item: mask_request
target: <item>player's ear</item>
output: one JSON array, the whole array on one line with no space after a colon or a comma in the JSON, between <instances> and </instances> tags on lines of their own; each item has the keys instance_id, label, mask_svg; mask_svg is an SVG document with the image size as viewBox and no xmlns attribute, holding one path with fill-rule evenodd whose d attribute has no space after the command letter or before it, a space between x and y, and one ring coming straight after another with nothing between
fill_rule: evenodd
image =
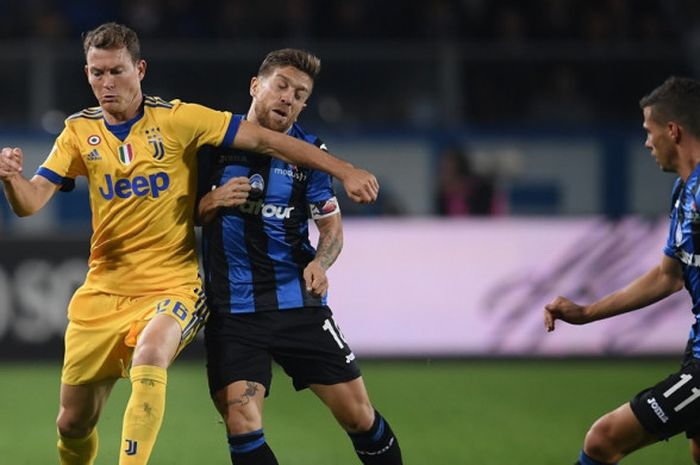
<instances>
[{"instance_id":1,"label":"player's ear","mask_svg":"<svg viewBox=\"0 0 700 465\"><path fill-rule=\"evenodd\" d=\"M673 142L677 144L680 140L681 136L681 129L679 125L675 122L672 121L668 123L668 129L669 135Z\"/></svg>"},{"instance_id":2,"label":"player's ear","mask_svg":"<svg viewBox=\"0 0 700 465\"><path fill-rule=\"evenodd\" d=\"M249 89L249 93L251 97L255 97L256 92L257 94L257 89L259 85L259 80L257 76L252 76Z\"/></svg>"},{"instance_id":3,"label":"player's ear","mask_svg":"<svg viewBox=\"0 0 700 465\"><path fill-rule=\"evenodd\" d=\"M139 80L143 80L145 76L147 65L146 61L142 59L140 59L136 64Z\"/></svg>"}]
</instances>

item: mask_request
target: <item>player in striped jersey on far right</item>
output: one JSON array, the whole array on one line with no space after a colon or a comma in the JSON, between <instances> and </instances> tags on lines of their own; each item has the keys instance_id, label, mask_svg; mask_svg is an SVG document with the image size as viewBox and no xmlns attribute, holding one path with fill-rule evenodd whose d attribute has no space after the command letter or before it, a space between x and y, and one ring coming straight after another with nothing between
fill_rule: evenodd
<instances>
[{"instance_id":1,"label":"player in striped jersey on far right","mask_svg":"<svg viewBox=\"0 0 700 465\"><path fill-rule=\"evenodd\" d=\"M236 465L274 465L278 463L265 439L262 420L263 402L271 387L271 360L278 362L292 379L296 390L309 388L325 403L351 439L358 457L365 465L401 465L402 461L399 445L388 423L371 404L354 355L335 322L326 301L327 282L326 271L340 254L343 238L340 211L329 175L244 151L216 148L213 155L199 156L200 162L211 162L211 167L200 167L200 190L206 192L198 206L204 229L204 259L207 300L212 314L205 328L210 393L225 422L232 462ZM305 106L320 68L320 59L307 52L293 48L269 52L249 87L253 100L247 115L233 116L326 148L319 138L303 130L295 121ZM317 251L310 245L308 234L308 220L313 218L319 230Z\"/></svg>"},{"instance_id":2,"label":"player in striped jersey on far right","mask_svg":"<svg viewBox=\"0 0 700 465\"><path fill-rule=\"evenodd\" d=\"M616 464L633 451L683 432L690 440L691 455L696 464L700 464L700 218L698 211L700 200L700 80L672 77L639 101L644 117L643 126L647 134L645 145L663 171L674 172L679 176L673 188L670 230L660 263L625 287L591 304L582 306L560 296L545 306L544 319L546 329L551 332L557 319L573 324L584 324L646 307L686 287L692 299L695 321L692 326L683 361L680 369L655 385L643 390L629 402L606 414L596 421L587 432L577 465L597 465Z\"/></svg>"}]
</instances>

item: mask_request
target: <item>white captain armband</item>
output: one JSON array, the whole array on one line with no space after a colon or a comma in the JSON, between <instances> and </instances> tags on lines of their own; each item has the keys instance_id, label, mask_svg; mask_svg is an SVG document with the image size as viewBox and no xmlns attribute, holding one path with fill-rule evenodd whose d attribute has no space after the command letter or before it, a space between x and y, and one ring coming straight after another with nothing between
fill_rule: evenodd
<instances>
[{"instance_id":1,"label":"white captain armband","mask_svg":"<svg viewBox=\"0 0 700 465\"><path fill-rule=\"evenodd\" d=\"M309 205L312 219L316 220L331 216L340 213L340 207L336 197L334 196L327 200L310 204Z\"/></svg>"}]
</instances>

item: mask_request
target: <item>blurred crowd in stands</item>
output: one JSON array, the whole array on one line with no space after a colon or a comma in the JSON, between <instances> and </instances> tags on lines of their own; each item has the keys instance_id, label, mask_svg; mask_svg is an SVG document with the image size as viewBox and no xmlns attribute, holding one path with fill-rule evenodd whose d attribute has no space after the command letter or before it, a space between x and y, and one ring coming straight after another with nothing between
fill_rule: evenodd
<instances>
[{"instance_id":1,"label":"blurred crowd in stands","mask_svg":"<svg viewBox=\"0 0 700 465\"><path fill-rule=\"evenodd\" d=\"M151 69L145 89L167 98L180 97L219 107L245 108L248 98L244 84L256 69L244 60L256 63L273 46L300 46L319 53L325 64L317 90L302 118L319 131L337 127L404 131L427 130L434 132L471 127L564 130L621 126L639 128L638 98L672 74L700 77L700 0L267 0L263 3L247 0L12 0L0 2L0 43L22 49L26 40L35 39L51 44L68 44L80 54L79 35L105 21L125 22L138 31L143 40L145 59L159 46L173 52ZM438 183L434 208L443 215L496 214L505 212L495 181L469 173L469 153L450 158L450 149L436 158L436 172L451 175ZM0 110L0 124L16 123L35 125L42 103L26 104L42 83L8 70L37 68L9 61L3 64L9 84L0 95L6 106ZM76 111L76 102L91 102L82 80L81 67L56 61L55 84L47 99L61 116ZM203 59L191 64L188 57L178 57L175 41L187 41L204 48L238 43L255 49L253 56L238 57L241 61ZM215 72L219 82L238 82L233 88L199 85ZM455 179L458 174L479 188L465 188L466 181ZM400 211L391 205L386 212Z\"/></svg>"},{"instance_id":2,"label":"blurred crowd in stands","mask_svg":"<svg viewBox=\"0 0 700 465\"><path fill-rule=\"evenodd\" d=\"M700 74L700 3L696 0L464 0L387 1L265 0L265 5L249 0L27 0L0 2L0 39L44 38L53 41L76 40L81 33L104 21L114 20L128 23L146 40L229 41L274 41L315 49L319 44L364 45L369 51L390 44L416 44L416 55L427 46L441 47L435 54L443 64L412 62L410 66L436 68L431 74L423 69L406 73L406 89L426 89L422 92L410 90L410 103L402 91L385 92L365 98L375 104L365 112L377 116L370 124L382 119L417 126L443 125L447 122L483 124L518 123L526 116L531 123L589 124L634 117L640 92L654 86L669 74ZM375 61L369 64L378 75L396 72ZM451 94L443 90L451 84L444 74L453 71L457 81ZM344 109L346 118L356 116L351 103L360 100L352 96ZM451 52L456 60L455 66L444 60ZM368 88L366 81L359 80L355 87ZM328 108L331 113L337 105L332 99ZM385 96L388 101L376 101L377 96Z\"/></svg>"},{"instance_id":3,"label":"blurred crowd in stands","mask_svg":"<svg viewBox=\"0 0 700 465\"><path fill-rule=\"evenodd\" d=\"M678 40L683 34L683 28L693 24L698 17L700 6L695 0L440 0L415 1L395 0L382 1L364 0L340 1L314 0L267 0L263 9L259 2L240 0L111 0L97 2L86 0L25 0L0 2L0 38L36 36L55 38L74 36L102 21L113 20L125 22L136 28L143 36L203 38L229 38L256 37L326 39L421 39L444 38L513 42L532 40L581 40L599 43L635 41Z\"/></svg>"}]
</instances>

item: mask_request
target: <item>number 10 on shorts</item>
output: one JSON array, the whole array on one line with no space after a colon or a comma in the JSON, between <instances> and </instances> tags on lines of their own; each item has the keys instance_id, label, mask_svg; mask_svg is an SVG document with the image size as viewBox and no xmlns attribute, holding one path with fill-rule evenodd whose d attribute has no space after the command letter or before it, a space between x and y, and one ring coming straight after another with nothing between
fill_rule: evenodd
<instances>
[{"instance_id":1,"label":"number 10 on shorts","mask_svg":"<svg viewBox=\"0 0 700 465\"><path fill-rule=\"evenodd\" d=\"M170 299L165 299L157 303L156 314L169 312L176 316L179 319L183 321L187 318L188 312L187 308L181 302L177 301L173 301Z\"/></svg>"},{"instance_id":2,"label":"number 10 on shorts","mask_svg":"<svg viewBox=\"0 0 700 465\"><path fill-rule=\"evenodd\" d=\"M340 349L343 350L349 349L347 342L339 327L332 318L324 319L324 323L322 329L330 334L333 338ZM344 356L347 364L351 363L355 358L354 352L350 352Z\"/></svg>"}]
</instances>

